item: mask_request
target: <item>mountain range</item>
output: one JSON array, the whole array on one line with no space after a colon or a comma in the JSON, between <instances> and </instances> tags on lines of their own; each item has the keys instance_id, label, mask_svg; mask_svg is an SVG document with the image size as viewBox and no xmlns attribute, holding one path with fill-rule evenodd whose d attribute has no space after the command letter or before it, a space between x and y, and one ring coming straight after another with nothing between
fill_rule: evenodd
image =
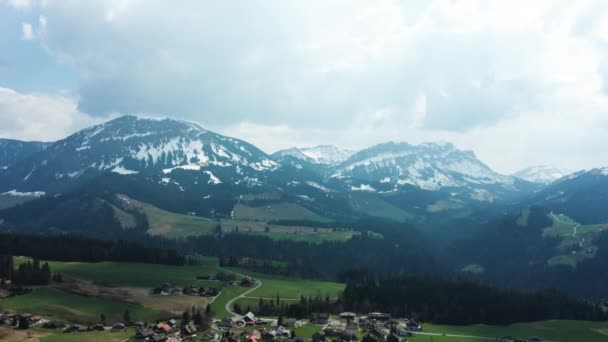
<instances>
[{"instance_id":1,"label":"mountain range","mask_svg":"<svg viewBox=\"0 0 608 342\"><path fill-rule=\"evenodd\" d=\"M229 197L234 198L251 193L269 192L313 209L329 205L328 201L339 202L330 205L349 209L341 212L349 216L353 210L403 220L407 217L422 216L433 213L468 211L471 207L509 199L534 190L537 185L512 176L499 175L478 159L473 152L459 150L450 144L426 143L418 145L403 143L385 143L355 152L327 145L308 148L292 148L269 155L247 142L212 132L195 123L167 118L161 119L132 116L123 116L108 122L85 129L53 143L23 143L21 157L5 158L6 164L0 172L0 193L13 194L44 193L54 195L75 189L104 175L113 174L125 177L142 185L173 187L184 193L181 197ZM17 155L19 142L13 142L4 147L4 155ZM230 210L208 209L220 215L230 215ZM377 213L369 201L375 202L382 210ZM207 210L193 210L202 213Z\"/></svg>"},{"instance_id":2,"label":"mountain range","mask_svg":"<svg viewBox=\"0 0 608 342\"><path fill-rule=\"evenodd\" d=\"M172 237L211 234L218 224L232 231L265 232L272 227L284 232L281 238L300 238L299 231L323 229L328 236L381 231L383 235L400 226L412 240L407 242L426 258L434 255L458 272L517 287L551 286L557 278L562 287L576 293L604 294L605 279L596 271L608 263L608 213L608 167L570 173L544 166L532 168L512 175L499 174L478 159L473 152L460 150L450 143L426 143L414 145L403 142L388 142L357 151L345 151L333 146L288 149L269 154L245 141L212 132L195 123L167 118L155 119L132 116L122 117L85 129L53 143L27 143L9 140L0 140L0 155L4 164L0 171L0 231L27 233L81 233L103 238L139 238L141 234ZM412 233L410 223L421 231ZM423 243L428 236L433 244Z\"/></svg>"},{"instance_id":3,"label":"mountain range","mask_svg":"<svg viewBox=\"0 0 608 342\"><path fill-rule=\"evenodd\" d=\"M25 142L0 140L0 155L3 166L0 170L0 200L19 196L17 203L46 194L55 196L87 186L112 189L109 184L98 185L105 182L133 189L133 196L143 201L153 202L166 209L197 213L202 216L231 217L235 202L248 195L271 194L281 202L292 203L333 219L356 216L371 216L400 221L412 220L427 223L463 217L479 210L509 203L549 204L578 203L592 193L598 200L604 197L591 189L583 195L571 183L590 178L597 182L603 181L601 170L575 173L562 178L567 172L546 166L530 168L512 175L500 175L478 159L473 152L460 150L450 143L425 143L418 145L391 142L380 144L358 151L343 150L329 145L282 150L270 155L250 143L207 130L196 123L168 118L149 118L127 115L80 131L53 143ZM165 204L171 200L149 200L141 189L147 189L148 194L165 193L165 197L174 197L173 205Z\"/></svg>"}]
</instances>

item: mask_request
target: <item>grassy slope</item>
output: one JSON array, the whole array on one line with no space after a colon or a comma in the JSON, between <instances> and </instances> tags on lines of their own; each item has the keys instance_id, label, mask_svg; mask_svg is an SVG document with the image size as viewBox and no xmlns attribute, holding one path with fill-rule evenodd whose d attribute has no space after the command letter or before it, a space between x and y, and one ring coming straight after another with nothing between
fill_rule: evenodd
<instances>
[{"instance_id":1,"label":"grassy slope","mask_svg":"<svg viewBox=\"0 0 608 342\"><path fill-rule=\"evenodd\" d=\"M317 233L313 227L268 225L266 221L283 219L290 220L305 220L321 222L329 222L330 220L316 214L300 205L291 203L280 203L266 207L250 207L240 204L235 207L235 220L223 220L221 224L224 232L234 232L236 227L240 227L238 232L264 235L277 240L285 239L299 241L304 241L316 243L329 240L336 241L344 241L349 239L358 232L351 231L341 232L334 232L330 229L324 228L317 228ZM209 235L214 233L219 222L206 218L170 212L140 201L128 199L133 203L142 208L148 218L150 227L148 231L151 235L161 235L171 238L183 238L189 236ZM270 226L270 233L265 233L266 226Z\"/></svg>"},{"instance_id":2,"label":"grassy slope","mask_svg":"<svg viewBox=\"0 0 608 342\"><path fill-rule=\"evenodd\" d=\"M46 329L40 332L48 335L45 336L39 341L44 342L120 342L131 339L135 333L135 329L125 329L124 331L116 332L97 332L75 333L66 334L61 332L54 332L47 334L51 331Z\"/></svg>"},{"instance_id":3,"label":"grassy slope","mask_svg":"<svg viewBox=\"0 0 608 342\"><path fill-rule=\"evenodd\" d=\"M320 222L330 222L331 220L325 217L321 216L298 204L292 203L278 203L266 206L256 207L252 207L241 204L237 204L234 209L234 219L248 221L265 221L265 222L273 220L304 220Z\"/></svg>"},{"instance_id":4,"label":"grassy slope","mask_svg":"<svg viewBox=\"0 0 608 342\"><path fill-rule=\"evenodd\" d=\"M560 254L555 256L547 262L551 265L568 265L574 267L580 262L585 259L594 257L597 247L593 245L593 238L601 231L608 228L608 224L603 224L581 225L567 216L562 214L553 214L549 216L553 220L553 225L544 231L544 236L558 236L564 238L559 248ZM574 253L570 251L573 247L579 247L583 247ZM576 235L573 234L576 226Z\"/></svg>"},{"instance_id":5,"label":"grassy slope","mask_svg":"<svg viewBox=\"0 0 608 342\"><path fill-rule=\"evenodd\" d=\"M101 313L106 315L108 321L120 320L125 310L129 310L132 319L136 320L140 320L152 321L162 316L161 312L134 305L124 303L101 300L94 298L69 294L50 288L45 288L36 290L29 294L5 299L1 302L4 308L9 308L18 312L32 312L43 316L72 321L98 322Z\"/></svg>"},{"instance_id":6,"label":"grassy slope","mask_svg":"<svg viewBox=\"0 0 608 342\"><path fill-rule=\"evenodd\" d=\"M150 288L158 286L165 282L169 282L178 286L199 285L207 286L219 284L217 282L209 281L199 281L195 279L197 275L213 274L217 273L215 259L209 259L209 263L198 266L178 266L151 264L127 263L106 262L92 263L70 262L49 262L53 272L57 272L75 277L89 280L109 286L121 286L144 287Z\"/></svg>"},{"instance_id":7,"label":"grassy slope","mask_svg":"<svg viewBox=\"0 0 608 342\"><path fill-rule=\"evenodd\" d=\"M237 296L250 289L246 287L234 286L236 287L227 287L222 290L219 296L215 299L211 305L211 311L215 314L214 318L222 319L226 317L230 317L230 314L225 310L225 306L228 301Z\"/></svg>"},{"instance_id":8,"label":"grassy slope","mask_svg":"<svg viewBox=\"0 0 608 342\"><path fill-rule=\"evenodd\" d=\"M480 336L488 337L492 338L504 336L511 336L517 338L527 338L533 336L538 336L550 341L559 342L580 341L591 342L608 341L608 336L601 334L595 330L604 329L608 332L608 323L604 322L568 321L557 321L548 321L529 323L523 323L506 326L487 326L483 325L463 326L448 326L428 324L423 325L426 332ZM479 341L478 339L474 339L439 337L433 337L432 341ZM431 341L430 336L418 336L410 340L419 342L426 341Z\"/></svg>"},{"instance_id":9,"label":"grassy slope","mask_svg":"<svg viewBox=\"0 0 608 342\"><path fill-rule=\"evenodd\" d=\"M351 196L352 204L353 208L368 215L402 222L410 220L414 217L405 211L385 201L380 197L375 194L371 194L363 192L353 192Z\"/></svg>"}]
</instances>

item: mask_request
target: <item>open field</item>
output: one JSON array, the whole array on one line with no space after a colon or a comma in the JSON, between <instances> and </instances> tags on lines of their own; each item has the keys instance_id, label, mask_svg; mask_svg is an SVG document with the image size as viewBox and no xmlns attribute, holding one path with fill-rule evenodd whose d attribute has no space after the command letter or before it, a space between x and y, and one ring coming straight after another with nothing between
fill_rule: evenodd
<instances>
[{"instance_id":1,"label":"open field","mask_svg":"<svg viewBox=\"0 0 608 342\"><path fill-rule=\"evenodd\" d=\"M553 222L552 226L543 231L544 236L557 236L562 238L559 248L559 254L548 260L549 265L568 265L574 267L580 262L586 259L594 257L598 248L593 244L593 240L598 233L608 228L608 224L600 224L582 225L565 215L551 213L550 216Z\"/></svg>"},{"instance_id":2,"label":"open field","mask_svg":"<svg viewBox=\"0 0 608 342\"><path fill-rule=\"evenodd\" d=\"M86 279L105 286L119 286L153 288L161 285L162 283L169 282L177 286L199 285L200 286L216 286L221 284L215 281L196 280L197 275L215 274L217 272L215 262L208 264L197 266L179 266L152 264L128 263L106 262L93 263L71 262L49 262L52 271L78 278Z\"/></svg>"},{"instance_id":3,"label":"open field","mask_svg":"<svg viewBox=\"0 0 608 342\"><path fill-rule=\"evenodd\" d=\"M273 220L303 220L321 222L330 222L331 220L325 217L321 216L298 204L294 203L283 203L271 204L266 206L256 207L247 206L239 203L234 208L233 214L235 220L250 221L262 221L267 222Z\"/></svg>"},{"instance_id":4,"label":"open field","mask_svg":"<svg viewBox=\"0 0 608 342\"><path fill-rule=\"evenodd\" d=\"M308 297L319 295L325 297L336 298L344 289L345 285L340 283L321 281L294 279L274 275L264 274L249 271L245 269L237 268L224 268L240 274L248 275L263 282L263 286L249 294L248 297L276 298L278 294L281 298L288 299L298 299L302 296Z\"/></svg>"},{"instance_id":5,"label":"open field","mask_svg":"<svg viewBox=\"0 0 608 342\"><path fill-rule=\"evenodd\" d=\"M311 339L314 334L322 331L322 326L320 325L313 325L309 324L298 328L295 328L294 330L297 336L301 338L307 339Z\"/></svg>"},{"instance_id":6,"label":"open field","mask_svg":"<svg viewBox=\"0 0 608 342\"><path fill-rule=\"evenodd\" d=\"M181 238L189 236L207 235L213 233L218 223L210 219L197 216L169 212L146 203L138 201L123 196L121 196L142 209L148 218L149 226L148 233L151 235L162 235L171 238Z\"/></svg>"},{"instance_id":7,"label":"open field","mask_svg":"<svg viewBox=\"0 0 608 342\"><path fill-rule=\"evenodd\" d=\"M355 210L359 211L371 216L389 219L402 222L410 220L414 217L409 213L385 201L380 197L375 194L372 194L364 192L352 192L350 196L351 196L352 205Z\"/></svg>"},{"instance_id":8,"label":"open field","mask_svg":"<svg viewBox=\"0 0 608 342\"><path fill-rule=\"evenodd\" d=\"M238 226L238 232L244 234L257 234L280 240L306 241L315 243L325 241L346 241L359 232L351 231L335 232L331 229L319 227L268 225L267 221L284 219L289 220L304 220L320 222L329 222L330 220L314 213L298 204L284 203L261 207L250 207L240 204L235 205L234 215L235 219L217 221L202 217L170 212L142 202L121 195L121 199L134 206L141 208L147 216L149 224L148 234L156 236L160 235L170 238L183 238L190 236L210 235L215 233L216 225L221 224L223 232L227 233L236 232ZM129 215L120 210L115 210L118 217L124 225L135 224L129 221ZM270 232L266 232L267 226Z\"/></svg>"},{"instance_id":9,"label":"open field","mask_svg":"<svg viewBox=\"0 0 608 342\"><path fill-rule=\"evenodd\" d=\"M489 326L483 325L461 326L451 326L427 324L423 325L425 332L444 334L462 335L487 337L494 341L496 337L507 336L511 336L517 338L527 338L533 336L541 337L545 340L556 342L569 342L573 341L598 342L608 340L608 322L567 321L563 320L546 321L529 323L520 323L507 326ZM431 340L431 336L419 335L411 338L412 341L420 342L425 341L447 341L478 342L483 340L471 338L455 337L434 336Z\"/></svg>"},{"instance_id":10,"label":"open field","mask_svg":"<svg viewBox=\"0 0 608 342\"><path fill-rule=\"evenodd\" d=\"M95 332L77 333L65 334L60 332L51 334L42 338L39 342L121 342L131 340L135 333L134 329L125 329L124 331L118 332Z\"/></svg>"},{"instance_id":11,"label":"open field","mask_svg":"<svg viewBox=\"0 0 608 342\"><path fill-rule=\"evenodd\" d=\"M233 286L235 287L227 287L223 289L218 297L212 302L211 306L211 310L214 314L214 318L221 319L232 316L225 309L226 304L233 298L238 296L243 293L250 289L247 287Z\"/></svg>"},{"instance_id":12,"label":"open field","mask_svg":"<svg viewBox=\"0 0 608 342\"><path fill-rule=\"evenodd\" d=\"M133 320L137 320L152 321L164 315L161 312L136 305L119 302L116 302L70 294L55 289L47 288L42 288L25 295L10 298L3 300L2 304L4 308L9 308L18 312L30 312L47 317L71 321L80 321L92 323L99 321L99 318L102 313L106 316L109 322L120 320L124 311L128 309Z\"/></svg>"}]
</instances>

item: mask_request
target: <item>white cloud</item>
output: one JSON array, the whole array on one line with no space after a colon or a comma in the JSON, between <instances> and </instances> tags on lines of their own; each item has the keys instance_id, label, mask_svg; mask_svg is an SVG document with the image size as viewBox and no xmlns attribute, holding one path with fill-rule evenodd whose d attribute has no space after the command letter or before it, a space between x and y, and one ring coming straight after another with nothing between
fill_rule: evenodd
<instances>
[{"instance_id":1,"label":"white cloud","mask_svg":"<svg viewBox=\"0 0 608 342\"><path fill-rule=\"evenodd\" d=\"M33 1L31 0L4 0L5 3L14 8L23 10L27 10L31 9L33 5Z\"/></svg>"},{"instance_id":2,"label":"white cloud","mask_svg":"<svg viewBox=\"0 0 608 342\"><path fill-rule=\"evenodd\" d=\"M42 94L23 94L7 88L0 87L0 138L11 138L23 140L50 141L61 139L78 130L101 121L101 118L93 118L78 111L74 100L60 95L55 96Z\"/></svg>"},{"instance_id":3,"label":"white cloud","mask_svg":"<svg viewBox=\"0 0 608 342\"><path fill-rule=\"evenodd\" d=\"M35 37L32 25L28 23L22 23L22 39L25 40L33 40Z\"/></svg>"},{"instance_id":4,"label":"white cloud","mask_svg":"<svg viewBox=\"0 0 608 342\"><path fill-rule=\"evenodd\" d=\"M553 163L573 169L608 164L608 160L598 147L606 128L608 76L608 5L603 1L443 1L358 1L336 0L266 2L253 0L244 3L184 1L178 7L166 2L109 1L58 1L36 7L40 18L35 37L54 56L73 67L79 78L78 110L100 117L113 112L134 113L143 112L175 116L206 123L209 127L250 140L269 151L293 145L331 143L358 148L388 140L416 142L435 140L453 140L458 146L474 149L486 162L506 173L528 164ZM594 132L592 138L579 132ZM589 152L575 153L575 147ZM566 150L574 155L563 158Z\"/></svg>"}]
</instances>

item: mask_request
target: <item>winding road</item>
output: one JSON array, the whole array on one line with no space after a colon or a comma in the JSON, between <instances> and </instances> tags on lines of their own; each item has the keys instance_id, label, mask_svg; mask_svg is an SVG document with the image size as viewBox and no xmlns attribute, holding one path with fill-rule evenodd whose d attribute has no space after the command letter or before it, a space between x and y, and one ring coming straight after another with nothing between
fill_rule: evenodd
<instances>
[{"instance_id":1,"label":"winding road","mask_svg":"<svg viewBox=\"0 0 608 342\"><path fill-rule=\"evenodd\" d=\"M243 317L232 310L232 304L237 300L241 298L245 298L246 296L259 288L263 285L263 282L259 280L254 278L255 284L255 286L243 293L231 299L227 302L225 306L225 310L230 314L235 317ZM218 269L222 270L222 271L231 273L243 278L247 276L233 271L228 270L218 267Z\"/></svg>"}]
</instances>

